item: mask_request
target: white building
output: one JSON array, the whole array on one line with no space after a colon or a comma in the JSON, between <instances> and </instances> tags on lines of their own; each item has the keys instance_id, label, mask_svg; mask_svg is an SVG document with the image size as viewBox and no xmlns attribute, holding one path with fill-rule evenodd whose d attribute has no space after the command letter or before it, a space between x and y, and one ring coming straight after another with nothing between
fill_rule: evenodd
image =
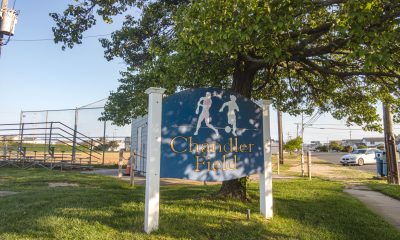
<instances>
[{"instance_id":1,"label":"white building","mask_svg":"<svg viewBox=\"0 0 400 240\"><path fill-rule=\"evenodd\" d=\"M363 144L363 139L345 139L341 141L341 145L344 146L351 146L353 150L354 149L357 149L359 145Z\"/></svg>"},{"instance_id":2,"label":"white building","mask_svg":"<svg viewBox=\"0 0 400 240\"><path fill-rule=\"evenodd\" d=\"M376 147L380 145L384 145L385 142L383 137L371 137L369 138L364 138L362 139L362 143L364 144L368 147Z\"/></svg>"}]
</instances>

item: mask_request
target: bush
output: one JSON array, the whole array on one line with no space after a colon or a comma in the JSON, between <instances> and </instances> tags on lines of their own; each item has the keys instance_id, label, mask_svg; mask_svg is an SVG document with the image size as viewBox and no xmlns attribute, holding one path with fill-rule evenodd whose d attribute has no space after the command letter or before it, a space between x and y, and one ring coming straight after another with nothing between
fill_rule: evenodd
<instances>
[{"instance_id":1,"label":"bush","mask_svg":"<svg viewBox=\"0 0 400 240\"><path fill-rule=\"evenodd\" d=\"M316 150L320 152L328 152L328 147L325 145L321 146L316 147Z\"/></svg>"},{"instance_id":2,"label":"bush","mask_svg":"<svg viewBox=\"0 0 400 240\"><path fill-rule=\"evenodd\" d=\"M353 151L353 150L352 146L345 146L342 148L342 152L348 152L349 153Z\"/></svg>"},{"instance_id":3,"label":"bush","mask_svg":"<svg viewBox=\"0 0 400 240\"><path fill-rule=\"evenodd\" d=\"M368 147L364 144L360 144L360 145L356 147L359 149L365 149Z\"/></svg>"},{"instance_id":4,"label":"bush","mask_svg":"<svg viewBox=\"0 0 400 240\"><path fill-rule=\"evenodd\" d=\"M292 139L286 142L285 146L284 144L284 149L290 152L290 154L294 151L298 150L299 149L300 149L303 142L301 137L297 137L297 138Z\"/></svg>"},{"instance_id":5,"label":"bush","mask_svg":"<svg viewBox=\"0 0 400 240\"><path fill-rule=\"evenodd\" d=\"M335 141L333 141L329 143L329 149L331 149L331 150L339 152L342 151L343 147L341 144Z\"/></svg>"},{"instance_id":6,"label":"bush","mask_svg":"<svg viewBox=\"0 0 400 240\"><path fill-rule=\"evenodd\" d=\"M377 149L382 150L386 149L385 148L385 145L383 144L381 144L377 146Z\"/></svg>"}]
</instances>

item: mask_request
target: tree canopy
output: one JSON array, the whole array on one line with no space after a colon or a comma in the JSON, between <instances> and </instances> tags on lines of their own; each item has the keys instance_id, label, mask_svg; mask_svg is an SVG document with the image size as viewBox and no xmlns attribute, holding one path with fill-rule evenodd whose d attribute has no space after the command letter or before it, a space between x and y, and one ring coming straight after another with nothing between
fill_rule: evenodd
<instances>
[{"instance_id":1,"label":"tree canopy","mask_svg":"<svg viewBox=\"0 0 400 240\"><path fill-rule=\"evenodd\" d=\"M286 150L290 152L291 153L295 151L300 150L303 143L303 141L301 137L296 137L296 138L289 140L285 143L284 148Z\"/></svg>"},{"instance_id":2,"label":"tree canopy","mask_svg":"<svg viewBox=\"0 0 400 240\"><path fill-rule=\"evenodd\" d=\"M194 1L184 0L83 0L69 6L64 12L50 14L57 24L53 29L56 43L61 42L63 47L71 47L82 42L82 33L95 25L98 18L111 24L114 16L124 14L125 18L122 28L114 32L110 39L100 39L107 59L122 58L128 67L121 75L120 87L109 96L104 118L121 125L128 123L132 117L145 114L146 108L145 88L156 86L167 88L167 95L190 87L209 86L229 88L254 99L269 98L282 110L291 114L310 113L314 111L329 112L336 118L373 128L379 128L379 118L375 105L380 100L399 106L398 96L399 80L399 40L400 2L393 0L279 0L198 0ZM132 15L133 12L140 12L138 16Z\"/></svg>"},{"instance_id":3,"label":"tree canopy","mask_svg":"<svg viewBox=\"0 0 400 240\"><path fill-rule=\"evenodd\" d=\"M330 141L329 144L329 149L334 151L338 151L338 152L343 150L343 147L340 142L336 141Z\"/></svg>"}]
</instances>

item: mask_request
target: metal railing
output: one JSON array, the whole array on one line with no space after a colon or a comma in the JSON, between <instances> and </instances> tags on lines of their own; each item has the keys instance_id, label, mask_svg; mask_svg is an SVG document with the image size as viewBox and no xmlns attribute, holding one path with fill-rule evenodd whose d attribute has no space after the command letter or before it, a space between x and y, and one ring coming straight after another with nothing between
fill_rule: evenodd
<instances>
[{"instance_id":1,"label":"metal railing","mask_svg":"<svg viewBox=\"0 0 400 240\"><path fill-rule=\"evenodd\" d=\"M23 168L27 168L37 166L53 169L54 168L91 168L93 164L100 163L103 158L105 149L104 143L96 140L77 131L61 122L35 122L33 123L24 123L0 124L0 143L3 149L2 153L0 153L0 167L9 165Z\"/></svg>"}]
</instances>

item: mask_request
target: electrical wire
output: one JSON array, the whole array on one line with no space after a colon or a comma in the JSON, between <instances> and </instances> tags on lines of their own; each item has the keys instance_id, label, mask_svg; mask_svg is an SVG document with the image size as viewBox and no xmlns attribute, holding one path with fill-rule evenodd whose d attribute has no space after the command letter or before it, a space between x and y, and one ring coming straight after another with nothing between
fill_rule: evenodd
<instances>
[{"instance_id":1,"label":"electrical wire","mask_svg":"<svg viewBox=\"0 0 400 240\"><path fill-rule=\"evenodd\" d=\"M11 39L10 42L33 42L48 41L52 41L55 39L51 38L45 38L41 39ZM110 32L109 34L105 34L91 35L82 37L82 39L93 38L99 37L110 36L111 34Z\"/></svg>"},{"instance_id":2,"label":"electrical wire","mask_svg":"<svg viewBox=\"0 0 400 240\"><path fill-rule=\"evenodd\" d=\"M351 131L356 130L364 131L362 130L364 129L358 128L360 129L352 128L339 128L323 127L314 127L308 126L307 128L315 129L330 130L341 130L346 131L353 130Z\"/></svg>"}]
</instances>

